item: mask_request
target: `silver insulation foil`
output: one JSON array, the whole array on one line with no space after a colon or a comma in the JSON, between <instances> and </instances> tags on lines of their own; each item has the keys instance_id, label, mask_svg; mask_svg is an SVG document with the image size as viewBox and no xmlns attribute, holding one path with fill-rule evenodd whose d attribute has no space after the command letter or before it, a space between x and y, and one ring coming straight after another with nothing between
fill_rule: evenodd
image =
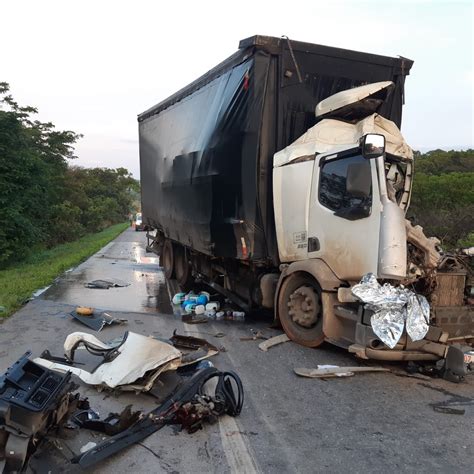
<instances>
[{"instance_id":1,"label":"silver insulation foil","mask_svg":"<svg viewBox=\"0 0 474 474\"><path fill-rule=\"evenodd\" d=\"M423 295L418 295L412 292L410 292L407 308L406 330L410 338L414 341L423 339L429 329L430 313L430 307L428 301Z\"/></svg>"},{"instance_id":2,"label":"silver insulation foil","mask_svg":"<svg viewBox=\"0 0 474 474\"><path fill-rule=\"evenodd\" d=\"M428 331L430 312L429 304L424 296L418 295L402 286L396 287L387 283L380 285L374 275L369 273L362 278L360 283L352 287L352 294L364 302L366 307L374 312L371 318L371 325L374 332L388 347L394 348L400 339L406 326L407 333L413 341L422 340Z\"/></svg>"}]
</instances>

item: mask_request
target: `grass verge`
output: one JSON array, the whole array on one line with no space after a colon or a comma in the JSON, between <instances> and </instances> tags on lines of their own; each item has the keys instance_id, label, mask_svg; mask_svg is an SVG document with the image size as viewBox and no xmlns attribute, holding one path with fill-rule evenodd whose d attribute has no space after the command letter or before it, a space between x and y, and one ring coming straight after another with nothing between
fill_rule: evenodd
<instances>
[{"instance_id":1,"label":"grass verge","mask_svg":"<svg viewBox=\"0 0 474 474\"><path fill-rule=\"evenodd\" d=\"M56 277L68 269L77 265L99 250L121 233L128 227L130 223L120 223L112 226L98 233L87 235L76 241L62 244L50 249L37 252L22 262L0 271L0 307L0 318L9 316L23 305L31 296L34 291L52 283Z\"/></svg>"}]
</instances>

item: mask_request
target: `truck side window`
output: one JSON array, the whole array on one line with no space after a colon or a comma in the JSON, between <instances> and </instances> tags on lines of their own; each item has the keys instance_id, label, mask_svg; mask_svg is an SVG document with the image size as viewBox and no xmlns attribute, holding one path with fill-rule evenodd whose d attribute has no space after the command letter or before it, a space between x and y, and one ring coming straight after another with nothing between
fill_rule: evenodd
<instances>
[{"instance_id":1,"label":"truck side window","mask_svg":"<svg viewBox=\"0 0 474 474\"><path fill-rule=\"evenodd\" d=\"M351 157L329 161L323 164L320 174L319 193L319 200L322 205L336 212L335 215L352 220L359 219L370 215L372 202L372 190L370 161L359 155Z\"/></svg>"}]
</instances>

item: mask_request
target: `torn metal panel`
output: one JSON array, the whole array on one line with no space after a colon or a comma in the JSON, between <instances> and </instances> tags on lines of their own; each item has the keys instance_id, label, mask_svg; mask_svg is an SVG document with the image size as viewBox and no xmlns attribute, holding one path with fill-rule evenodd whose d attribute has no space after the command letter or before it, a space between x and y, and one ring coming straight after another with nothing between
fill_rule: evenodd
<instances>
[{"instance_id":1,"label":"torn metal panel","mask_svg":"<svg viewBox=\"0 0 474 474\"><path fill-rule=\"evenodd\" d=\"M126 332L122 343L117 348L104 343L91 334L83 333L73 333L68 336L64 344L65 355L72 360L75 349L82 344L91 352L103 356L105 350L106 358L114 354L113 360L105 360L92 373L77 367L65 365L39 358L35 359L36 363L53 370L70 371L87 384L105 386L109 388L132 384L145 375L149 371L164 367L168 370L176 369L181 363L181 352L169 344L155 339L131 332Z\"/></svg>"},{"instance_id":2,"label":"torn metal panel","mask_svg":"<svg viewBox=\"0 0 474 474\"><path fill-rule=\"evenodd\" d=\"M409 220L405 220L407 236L407 241L415 246L422 251L422 261L416 263L423 266L427 269L436 269L441 260L441 255L438 250L440 243L439 239L432 237L428 238L425 234L422 227L418 225L414 226Z\"/></svg>"},{"instance_id":3,"label":"torn metal panel","mask_svg":"<svg viewBox=\"0 0 474 474\"><path fill-rule=\"evenodd\" d=\"M78 313L77 311L73 311L69 313L72 317L86 326L98 332L100 332L105 326L115 324L124 324L128 320L124 319L115 318L105 312L98 314L83 315Z\"/></svg>"},{"instance_id":4,"label":"torn metal panel","mask_svg":"<svg viewBox=\"0 0 474 474\"><path fill-rule=\"evenodd\" d=\"M266 352L270 348L276 345L286 342L290 341L289 337L285 334L280 334L280 335L270 338L259 344L259 349Z\"/></svg>"},{"instance_id":5,"label":"torn metal panel","mask_svg":"<svg viewBox=\"0 0 474 474\"><path fill-rule=\"evenodd\" d=\"M122 411L121 413L111 413L104 419L100 419L99 415L94 411L90 409L80 411L73 414L70 421L80 428L83 428L101 432L111 436L121 432L128 428L140 419L142 412L138 411L132 412L132 405L127 405ZM82 451L80 452L84 452L88 450Z\"/></svg>"},{"instance_id":6,"label":"torn metal panel","mask_svg":"<svg viewBox=\"0 0 474 474\"><path fill-rule=\"evenodd\" d=\"M118 389L122 391L150 391L157 378L164 372L175 370L183 366L192 364L217 354L219 350L214 346L203 339L187 336L181 336L175 332L169 343L153 338L130 332L126 332L122 340L115 343L104 343L91 334L79 332L68 335L64 344L65 359L52 356L48 351L44 352L40 358L34 360L39 364L52 370L68 371L79 377L85 383L99 387ZM75 351L82 346L91 354L102 358L101 362L93 371L88 371L74 364ZM178 347L189 351L182 352Z\"/></svg>"},{"instance_id":7,"label":"torn metal panel","mask_svg":"<svg viewBox=\"0 0 474 474\"><path fill-rule=\"evenodd\" d=\"M331 365L318 365L316 369L308 368L295 368L294 371L299 376L310 378L319 378L342 377L352 376L356 373L371 372L390 372L390 369L379 367L365 367L361 366L347 367L342 367Z\"/></svg>"}]
</instances>

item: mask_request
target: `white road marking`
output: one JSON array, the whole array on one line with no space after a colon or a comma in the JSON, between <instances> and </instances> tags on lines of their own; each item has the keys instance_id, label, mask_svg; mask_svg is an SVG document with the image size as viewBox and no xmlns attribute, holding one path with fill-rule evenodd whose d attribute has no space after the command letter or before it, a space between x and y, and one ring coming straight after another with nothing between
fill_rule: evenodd
<instances>
[{"instance_id":1,"label":"white road marking","mask_svg":"<svg viewBox=\"0 0 474 474\"><path fill-rule=\"evenodd\" d=\"M260 472L254 459L241 433L242 429L235 418L228 416L223 416L218 419L218 423L223 450L232 473L245 474L256 474ZM185 330L190 331L196 331L198 337L203 336L196 325L191 325L184 323Z\"/></svg>"}]
</instances>

